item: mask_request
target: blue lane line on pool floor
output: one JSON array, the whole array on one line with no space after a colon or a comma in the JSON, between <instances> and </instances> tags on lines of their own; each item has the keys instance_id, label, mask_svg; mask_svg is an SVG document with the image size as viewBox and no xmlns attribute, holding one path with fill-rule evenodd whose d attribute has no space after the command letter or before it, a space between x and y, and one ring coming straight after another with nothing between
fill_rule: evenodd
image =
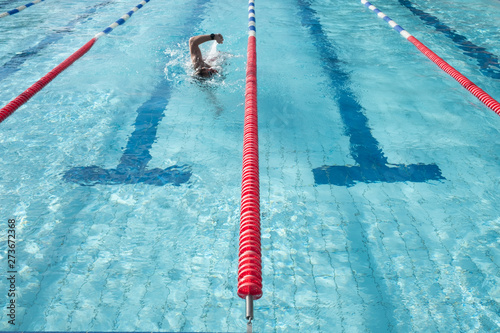
<instances>
[{"instance_id":1,"label":"blue lane line on pool floor","mask_svg":"<svg viewBox=\"0 0 500 333\"><path fill-rule=\"evenodd\" d=\"M480 71L485 76L496 79L500 79L500 67L499 58L495 55L489 52L483 47L478 46L468 40L465 36L458 34L455 30L443 23L436 17L422 10L415 8L412 2L408 0L399 0L399 3L403 6L407 8L427 25L434 27L437 31L442 33L456 44L461 50L466 51L462 54L477 60Z\"/></svg>"},{"instance_id":2,"label":"blue lane line on pool floor","mask_svg":"<svg viewBox=\"0 0 500 333\"><path fill-rule=\"evenodd\" d=\"M302 25L309 30L314 44L319 52L323 68L330 79L329 87L334 91L339 106L340 114L345 126L345 133L350 139L350 153L358 165L353 166L347 165L324 166L313 169L314 178L317 185L326 184L341 186L352 186L359 182L369 183L376 182L424 182L444 179L438 166L434 164L390 164L379 146L378 141L374 138L368 125L368 120L350 87L350 79L348 73L342 70L340 61L337 56L334 48L328 39L316 14L307 0L298 0L301 7Z\"/></svg>"},{"instance_id":3,"label":"blue lane line on pool floor","mask_svg":"<svg viewBox=\"0 0 500 333\"><path fill-rule=\"evenodd\" d=\"M86 186L101 185L133 184L142 183L150 185L162 186L167 184L180 185L189 181L192 174L189 165L176 165L163 169L147 169L147 165L151 159L150 150L156 139L158 125L163 117L173 90L173 83L165 79L155 88L150 99L137 109L138 114L134 124L135 130L131 135L118 165L115 169L105 169L97 166L81 167L75 167L66 172L63 177L64 180ZM193 19L185 23L184 28L185 33L183 37L185 41L194 34L194 29L203 18L204 5L212 0L198 0L194 7Z\"/></svg>"},{"instance_id":4,"label":"blue lane line on pool floor","mask_svg":"<svg viewBox=\"0 0 500 333\"><path fill-rule=\"evenodd\" d=\"M91 16L96 12L97 8L104 7L115 1L113 0L109 1L103 2L88 9L81 15L71 21L63 28L47 36L36 45L20 52L15 55L8 61L0 67L0 82L19 70L22 64L31 58L35 56L45 48L61 39L74 28L76 24L80 23Z\"/></svg>"},{"instance_id":5,"label":"blue lane line on pool floor","mask_svg":"<svg viewBox=\"0 0 500 333\"><path fill-rule=\"evenodd\" d=\"M75 167L66 172L63 178L66 181L88 186L100 184L105 185L146 183L145 184L161 186L168 184L179 185L188 181L191 175L190 169L186 166L179 166L175 165L163 170L158 168L148 170L147 165L151 159L150 150L156 138L157 128L164 115L173 88L169 81L165 80L163 83L157 86L150 99L137 109L137 117L134 125L135 129L128 141L124 152L116 169L104 169L98 166L80 167Z\"/></svg>"},{"instance_id":6,"label":"blue lane line on pool floor","mask_svg":"<svg viewBox=\"0 0 500 333\"><path fill-rule=\"evenodd\" d=\"M330 80L329 85L339 104L341 116L350 140L350 151L359 166L326 166L313 170L316 184L332 184L342 186L350 186L359 181L370 182L388 180L381 171L387 162L375 139L371 134L365 116L350 87L350 81L349 74L342 69L342 64L321 25L317 13L311 6L311 0L298 0L301 23L310 33L311 39L319 53L322 66ZM369 332L376 332L391 331L397 321L395 317L395 306L392 301L393 295L384 282L384 277L379 268L380 264L375 260L376 256L372 252L367 234L362 222L351 215L357 210L355 203L341 220L346 219L344 227L349 265L352 271L357 290L352 294L357 294L362 300L362 309L360 314L365 330ZM348 326L341 329L349 331ZM343 302L339 300L340 308Z\"/></svg>"}]
</instances>

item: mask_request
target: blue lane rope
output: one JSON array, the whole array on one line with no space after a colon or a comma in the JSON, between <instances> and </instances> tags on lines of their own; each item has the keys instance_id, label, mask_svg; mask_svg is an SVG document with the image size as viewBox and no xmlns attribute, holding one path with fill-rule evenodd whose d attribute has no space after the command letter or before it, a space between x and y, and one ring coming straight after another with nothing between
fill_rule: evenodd
<instances>
[{"instance_id":1,"label":"blue lane rope","mask_svg":"<svg viewBox=\"0 0 500 333\"><path fill-rule=\"evenodd\" d=\"M16 14L25 9L43 1L46 1L44 0L36 0L34 1L29 3L25 5L20 6L14 9L0 14L0 18Z\"/></svg>"},{"instance_id":2,"label":"blue lane rope","mask_svg":"<svg viewBox=\"0 0 500 333\"><path fill-rule=\"evenodd\" d=\"M143 0L143 1L126 14L124 15L118 20L106 28L106 29L99 33L94 36L96 40L105 35L110 33L113 29L120 25L124 24L135 12L142 8L145 4L149 2L151 0Z\"/></svg>"},{"instance_id":3,"label":"blue lane rope","mask_svg":"<svg viewBox=\"0 0 500 333\"><path fill-rule=\"evenodd\" d=\"M253 1L251 1L249 2L248 11L249 15L248 16L249 21L248 24L248 30L249 36L257 37L256 36L256 28L255 9L255 5Z\"/></svg>"},{"instance_id":4,"label":"blue lane rope","mask_svg":"<svg viewBox=\"0 0 500 333\"><path fill-rule=\"evenodd\" d=\"M361 3L365 5L368 9L372 10L378 17L382 19L386 22L396 31L402 36L406 39L408 39L413 36L409 33L398 24L385 14L376 7L366 0L361 0Z\"/></svg>"}]
</instances>

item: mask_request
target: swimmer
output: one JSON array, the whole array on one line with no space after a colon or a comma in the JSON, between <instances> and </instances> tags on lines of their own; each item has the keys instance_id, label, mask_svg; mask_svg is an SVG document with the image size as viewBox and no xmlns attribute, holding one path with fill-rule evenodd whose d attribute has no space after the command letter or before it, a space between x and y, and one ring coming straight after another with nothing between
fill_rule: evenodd
<instances>
[{"instance_id":1,"label":"swimmer","mask_svg":"<svg viewBox=\"0 0 500 333\"><path fill-rule=\"evenodd\" d=\"M209 77L212 75L218 72L208 64L203 61L202 54L199 45L203 43L211 40L215 40L219 44L223 44L223 36L220 34L213 34L209 35L202 35L191 37L189 40L189 45L191 56L192 63L196 74L202 77Z\"/></svg>"}]
</instances>

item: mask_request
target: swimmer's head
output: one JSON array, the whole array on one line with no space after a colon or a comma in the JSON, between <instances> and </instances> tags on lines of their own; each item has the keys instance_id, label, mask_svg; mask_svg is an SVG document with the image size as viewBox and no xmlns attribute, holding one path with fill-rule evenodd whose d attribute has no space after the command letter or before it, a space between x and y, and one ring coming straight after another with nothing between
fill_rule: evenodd
<instances>
[{"instance_id":1,"label":"swimmer's head","mask_svg":"<svg viewBox=\"0 0 500 333\"><path fill-rule=\"evenodd\" d=\"M209 67L201 67L194 73L197 75L203 77L209 77L217 73L218 73L217 70L214 69Z\"/></svg>"}]
</instances>

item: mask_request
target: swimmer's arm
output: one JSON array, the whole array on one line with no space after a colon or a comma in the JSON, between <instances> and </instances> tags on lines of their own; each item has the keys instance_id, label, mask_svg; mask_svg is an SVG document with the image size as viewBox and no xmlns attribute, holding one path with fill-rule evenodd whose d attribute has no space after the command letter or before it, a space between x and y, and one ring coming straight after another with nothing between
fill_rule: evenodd
<instances>
[{"instance_id":1,"label":"swimmer's arm","mask_svg":"<svg viewBox=\"0 0 500 333\"><path fill-rule=\"evenodd\" d=\"M199 45L205 42L212 40L210 35L200 35L198 36L194 36L189 39L189 45L192 62L195 69L199 67L211 67L203 61L201 51ZM219 44L223 44L223 38L221 34L215 34L214 38Z\"/></svg>"},{"instance_id":2,"label":"swimmer's arm","mask_svg":"<svg viewBox=\"0 0 500 333\"><path fill-rule=\"evenodd\" d=\"M195 47L199 47L199 45L208 41L212 40L210 35L198 35L200 36L195 36L190 38L189 41L190 49L192 49ZM222 44L223 42L223 38L221 34L215 34L214 39L218 42L216 43Z\"/></svg>"}]
</instances>

